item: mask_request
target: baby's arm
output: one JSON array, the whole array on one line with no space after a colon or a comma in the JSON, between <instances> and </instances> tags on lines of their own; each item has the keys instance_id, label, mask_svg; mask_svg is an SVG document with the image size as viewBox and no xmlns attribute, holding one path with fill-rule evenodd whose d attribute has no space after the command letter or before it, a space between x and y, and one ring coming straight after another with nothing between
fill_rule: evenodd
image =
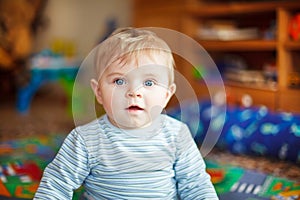
<instances>
[{"instance_id":1,"label":"baby's arm","mask_svg":"<svg viewBox=\"0 0 300 200\"><path fill-rule=\"evenodd\" d=\"M175 171L178 191L179 195L182 200L186 199L201 200L217 200L218 197L213 186L211 182L210 177L206 172L206 166L200 153L192 137L190 132L185 125L182 130L177 139L177 159L175 165Z\"/></svg>"},{"instance_id":2,"label":"baby's arm","mask_svg":"<svg viewBox=\"0 0 300 200\"><path fill-rule=\"evenodd\" d=\"M89 173L88 158L86 148L84 142L82 138L76 131L72 131L65 140L63 144L55 158L46 168L44 172L43 176L38 189L35 195L34 199L60 199L72 199L73 193L74 190L81 186L83 181Z\"/></svg>"}]
</instances>

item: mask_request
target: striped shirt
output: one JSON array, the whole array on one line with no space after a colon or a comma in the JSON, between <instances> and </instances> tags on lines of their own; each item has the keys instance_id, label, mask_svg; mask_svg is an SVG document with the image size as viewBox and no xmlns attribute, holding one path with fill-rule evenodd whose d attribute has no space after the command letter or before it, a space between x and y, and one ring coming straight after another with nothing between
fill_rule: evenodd
<instances>
[{"instance_id":1,"label":"striped shirt","mask_svg":"<svg viewBox=\"0 0 300 200\"><path fill-rule=\"evenodd\" d=\"M88 199L125 199L129 200L134 199L157 199L161 200L176 199L186 199L190 200L203 199L213 200L218 199L215 190L205 169L205 164L187 126L181 122L166 115L162 115L149 127L136 130L125 130L119 129L111 124L105 114L104 116L85 125L75 128L66 138L55 158L46 168L34 199L72 199L73 191L83 185L85 189Z\"/></svg>"}]
</instances>

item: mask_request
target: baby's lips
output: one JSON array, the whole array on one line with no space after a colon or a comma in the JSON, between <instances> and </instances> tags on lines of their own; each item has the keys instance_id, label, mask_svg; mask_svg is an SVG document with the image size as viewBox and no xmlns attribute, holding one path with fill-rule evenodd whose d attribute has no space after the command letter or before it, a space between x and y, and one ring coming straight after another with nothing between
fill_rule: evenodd
<instances>
[{"instance_id":1,"label":"baby's lips","mask_svg":"<svg viewBox=\"0 0 300 200\"><path fill-rule=\"evenodd\" d=\"M136 105L131 105L133 106L130 106L126 109L129 110L144 110L144 109Z\"/></svg>"}]
</instances>

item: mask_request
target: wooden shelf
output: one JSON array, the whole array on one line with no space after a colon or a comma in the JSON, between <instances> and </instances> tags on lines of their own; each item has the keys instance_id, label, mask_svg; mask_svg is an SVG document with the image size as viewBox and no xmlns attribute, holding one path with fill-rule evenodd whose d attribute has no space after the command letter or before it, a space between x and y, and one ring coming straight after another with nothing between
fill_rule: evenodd
<instances>
[{"instance_id":1,"label":"wooden shelf","mask_svg":"<svg viewBox=\"0 0 300 200\"><path fill-rule=\"evenodd\" d=\"M250 69L257 70L262 70L269 65L272 74L272 67L276 65L277 73L277 85L259 85L225 81L225 86L234 102L238 102L246 94L250 95L253 99L253 105L265 105L274 110L300 111L300 89L290 89L288 86L290 73L297 70L300 63L299 55L300 51L300 41L293 41L290 37L288 31L289 23L291 19L296 13L300 13L300 0L247 1L240 2L226 1L194 0L175 0L160 5L159 0L150 1L148 0L135 0L137 6L135 9L134 26L140 27L151 26L156 26L174 29L183 33L191 37L201 45L212 57L212 59L221 60L227 54L237 55L243 59ZM205 39L199 37L199 30L212 26L214 21L225 23L216 24L218 28L229 26L236 27L241 29L246 28L255 28L259 31L257 39L241 40L209 40L213 37ZM181 61L179 70L189 81L199 97L210 97L215 91L207 91L206 85L193 80L192 69L189 62ZM272 40L264 40L261 35L268 32L274 35Z\"/></svg>"},{"instance_id":2,"label":"wooden shelf","mask_svg":"<svg viewBox=\"0 0 300 200\"><path fill-rule=\"evenodd\" d=\"M300 41L287 41L289 42L285 42L284 47L288 50L300 50Z\"/></svg>"},{"instance_id":3,"label":"wooden shelf","mask_svg":"<svg viewBox=\"0 0 300 200\"><path fill-rule=\"evenodd\" d=\"M278 110L279 110L296 113L300 114L300 108L299 104L300 100L300 90L298 89L293 89L287 88L289 89L282 89L279 94L278 97L278 101L279 105L278 106Z\"/></svg>"},{"instance_id":4,"label":"wooden shelf","mask_svg":"<svg viewBox=\"0 0 300 200\"><path fill-rule=\"evenodd\" d=\"M194 2L190 4L186 5L186 12L193 15L201 17L210 17L234 15L245 14L258 13L275 12L276 8L295 9L300 8L299 2L295 1L270 1L266 2L247 2L241 3L237 2L233 3L198 3Z\"/></svg>"},{"instance_id":5,"label":"wooden shelf","mask_svg":"<svg viewBox=\"0 0 300 200\"><path fill-rule=\"evenodd\" d=\"M274 40L250 40L232 41L212 40L205 40L197 39L197 40L202 46L208 50L219 51L231 50L244 51L271 51L276 50L277 44L278 43ZM300 50L300 41L288 41L284 43L284 47L288 50Z\"/></svg>"},{"instance_id":6,"label":"wooden shelf","mask_svg":"<svg viewBox=\"0 0 300 200\"><path fill-rule=\"evenodd\" d=\"M266 85L251 84L247 83L242 83L230 81L225 81L225 85L230 86L242 88L248 89L252 89L265 91L274 92L278 91L277 87L276 86L268 85L264 84Z\"/></svg>"},{"instance_id":7,"label":"wooden shelf","mask_svg":"<svg viewBox=\"0 0 300 200\"><path fill-rule=\"evenodd\" d=\"M228 50L233 51L271 51L276 50L276 41L272 40L253 40L233 41L222 41L216 40L212 41L204 40L198 40L199 44L201 44L206 50L217 51L224 51Z\"/></svg>"}]
</instances>

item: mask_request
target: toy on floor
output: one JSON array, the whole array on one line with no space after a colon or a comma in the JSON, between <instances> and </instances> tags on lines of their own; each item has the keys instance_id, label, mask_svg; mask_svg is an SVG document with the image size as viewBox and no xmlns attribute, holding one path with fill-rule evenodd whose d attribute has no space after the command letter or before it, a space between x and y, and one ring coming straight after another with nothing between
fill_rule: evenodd
<instances>
[{"instance_id":1,"label":"toy on floor","mask_svg":"<svg viewBox=\"0 0 300 200\"><path fill-rule=\"evenodd\" d=\"M210 168L212 169L207 169L207 173L211 176L211 180L213 184L219 183L223 181L225 176L224 171L221 169L216 169Z\"/></svg>"},{"instance_id":2,"label":"toy on floor","mask_svg":"<svg viewBox=\"0 0 300 200\"><path fill-rule=\"evenodd\" d=\"M69 110L71 106L72 91L74 82L80 65L77 60L71 57L66 57L59 54L56 54L50 50L45 50L32 58L31 69L31 79L29 84L19 89L17 96L17 109L21 114L25 114L29 111L30 104L35 94L39 88L46 84L50 82L57 82L61 84L66 92L67 96L69 100ZM68 48L66 53L69 55L74 51Z\"/></svg>"}]
</instances>

